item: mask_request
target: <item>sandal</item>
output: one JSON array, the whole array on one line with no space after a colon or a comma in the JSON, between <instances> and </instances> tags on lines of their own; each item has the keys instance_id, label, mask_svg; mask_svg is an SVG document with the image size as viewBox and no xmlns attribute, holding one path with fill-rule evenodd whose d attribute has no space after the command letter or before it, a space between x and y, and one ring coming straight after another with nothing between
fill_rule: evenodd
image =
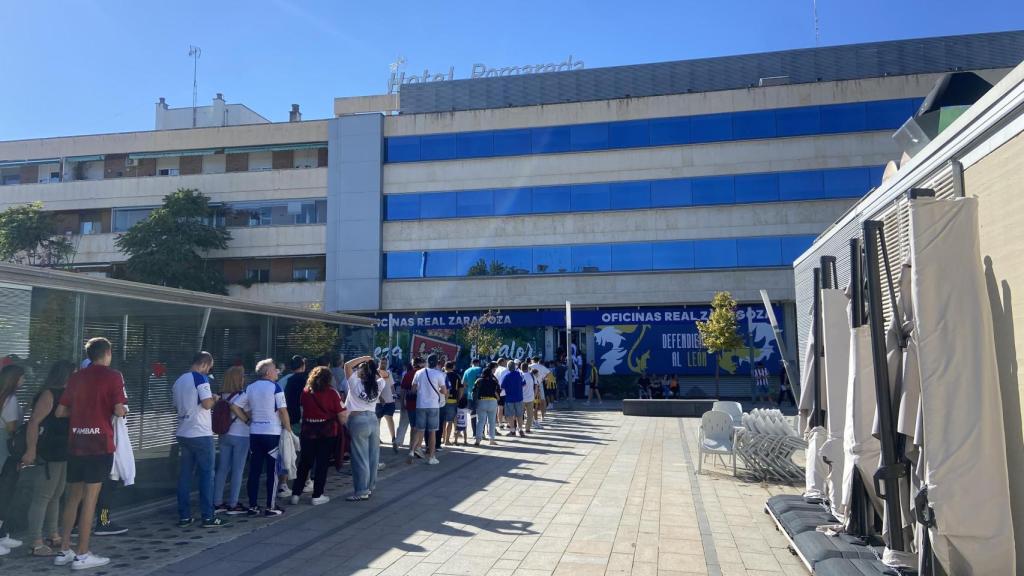
<instances>
[{"instance_id":1,"label":"sandal","mask_svg":"<svg viewBox=\"0 0 1024 576\"><path fill-rule=\"evenodd\" d=\"M53 549L58 550L60 549L63 541L61 536L54 538L47 538L42 541L48 546Z\"/></svg>"},{"instance_id":2,"label":"sandal","mask_svg":"<svg viewBox=\"0 0 1024 576\"><path fill-rule=\"evenodd\" d=\"M32 547L30 551L30 555L36 557L51 557L59 555L49 546L45 544L41 545Z\"/></svg>"}]
</instances>

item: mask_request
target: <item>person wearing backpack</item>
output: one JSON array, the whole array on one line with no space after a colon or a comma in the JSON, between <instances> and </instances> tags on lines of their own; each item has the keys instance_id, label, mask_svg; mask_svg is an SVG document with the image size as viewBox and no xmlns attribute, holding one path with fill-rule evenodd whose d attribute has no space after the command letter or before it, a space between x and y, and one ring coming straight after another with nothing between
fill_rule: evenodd
<instances>
[{"instance_id":1,"label":"person wearing backpack","mask_svg":"<svg viewBox=\"0 0 1024 576\"><path fill-rule=\"evenodd\" d=\"M248 422L237 406L245 392L244 370L243 366L233 366L225 372L220 398L215 404L212 411L212 431L220 436L218 460L214 484L214 513L225 513L229 515L247 514L248 508L239 502L242 479L250 443ZM224 498L224 490L230 472L230 490L226 504Z\"/></svg>"},{"instance_id":2,"label":"person wearing backpack","mask_svg":"<svg viewBox=\"0 0 1024 576\"><path fill-rule=\"evenodd\" d=\"M9 364L0 371L0 465L2 469L0 473L0 556L9 554L11 549L21 546L22 542L10 537L8 531L3 525L6 520L11 501L14 497L15 489L19 475L21 454L11 455L8 446L9 440L14 435L21 420L22 416L16 393L24 381L25 368L15 364Z\"/></svg>"},{"instance_id":3,"label":"person wearing backpack","mask_svg":"<svg viewBox=\"0 0 1024 576\"><path fill-rule=\"evenodd\" d=\"M53 363L42 388L35 396L31 417L26 425L26 450L21 459L21 480L29 486L29 505L27 513L27 534L32 540L30 556L55 556L61 542L58 521L61 497L65 487L68 444L68 420L55 418L55 413L69 377L76 370L76 364L63 360ZM44 540L44 533L49 537Z\"/></svg>"}]
</instances>

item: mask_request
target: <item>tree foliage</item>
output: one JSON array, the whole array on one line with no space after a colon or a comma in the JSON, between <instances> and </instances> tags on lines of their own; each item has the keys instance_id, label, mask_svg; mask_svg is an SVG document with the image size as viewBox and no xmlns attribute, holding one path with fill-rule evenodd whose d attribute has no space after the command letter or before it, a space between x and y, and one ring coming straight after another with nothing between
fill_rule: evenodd
<instances>
[{"instance_id":1,"label":"tree foliage","mask_svg":"<svg viewBox=\"0 0 1024 576\"><path fill-rule=\"evenodd\" d=\"M484 314L480 316L479 320L462 329L462 340L470 346L471 357L491 357L497 352L502 343L501 338L497 331L493 328L487 328L486 326L493 323L494 315L490 310Z\"/></svg>"},{"instance_id":2,"label":"tree foliage","mask_svg":"<svg viewBox=\"0 0 1024 576\"><path fill-rule=\"evenodd\" d=\"M311 358L318 358L335 350L339 335L338 327L317 321L305 320L296 323L289 331L289 342L302 354ZM319 311L322 307L317 303L308 306L312 310Z\"/></svg>"},{"instance_id":3,"label":"tree foliage","mask_svg":"<svg viewBox=\"0 0 1024 576\"><path fill-rule=\"evenodd\" d=\"M55 234L57 225L54 213L43 212L43 204L37 201L29 204L11 207L0 213L0 259L14 263L53 268L64 267L71 263L75 252L73 245L66 236Z\"/></svg>"},{"instance_id":4,"label":"tree foliage","mask_svg":"<svg viewBox=\"0 0 1024 576\"><path fill-rule=\"evenodd\" d=\"M177 288L221 294L227 294L222 270L208 262L205 256L210 250L225 249L231 237L229 232L212 224L215 212L209 205L209 198L195 189L180 189L164 197L162 207L156 209L144 220L137 223L114 241L119 250L128 256L124 271L126 279Z\"/></svg>"},{"instance_id":5,"label":"tree foliage","mask_svg":"<svg viewBox=\"0 0 1024 576\"><path fill-rule=\"evenodd\" d=\"M719 354L736 348L743 345L743 340L738 331L738 324L736 316L736 302L726 290L715 294L711 302L712 311L707 321L700 321L696 322L704 347L712 354ZM716 358L715 370L716 396L719 385L719 363Z\"/></svg>"}]
</instances>

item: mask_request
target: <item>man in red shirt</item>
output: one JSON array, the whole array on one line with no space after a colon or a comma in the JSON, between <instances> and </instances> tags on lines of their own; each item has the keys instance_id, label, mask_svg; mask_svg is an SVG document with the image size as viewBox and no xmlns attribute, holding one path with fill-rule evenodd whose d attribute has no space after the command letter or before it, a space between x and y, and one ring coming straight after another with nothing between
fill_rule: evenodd
<instances>
[{"instance_id":1,"label":"man in red shirt","mask_svg":"<svg viewBox=\"0 0 1024 576\"><path fill-rule=\"evenodd\" d=\"M406 434L406 430L415 425L416 401L416 395L412 390L412 381L416 372L422 368L424 362L422 358L415 358L412 364L412 368L406 371L400 384L399 399L402 407L402 411L400 415L400 422L396 438L399 443L404 440ZM413 435L410 430L410 442ZM412 450L411 444L409 449Z\"/></svg>"},{"instance_id":2,"label":"man in red shirt","mask_svg":"<svg viewBox=\"0 0 1024 576\"><path fill-rule=\"evenodd\" d=\"M91 364L70 377L56 413L57 418L69 418L69 441L67 475L67 489L62 528L62 549L54 563L60 567L71 563L74 570L107 565L111 559L91 554L89 547L96 504L104 480L109 477L113 462L114 444L113 415L122 416L127 414L124 380L120 372L108 368L112 359L112 346L106 338L93 338L86 343L86 354ZM80 539L76 554L70 550L71 532L77 516Z\"/></svg>"}]
</instances>

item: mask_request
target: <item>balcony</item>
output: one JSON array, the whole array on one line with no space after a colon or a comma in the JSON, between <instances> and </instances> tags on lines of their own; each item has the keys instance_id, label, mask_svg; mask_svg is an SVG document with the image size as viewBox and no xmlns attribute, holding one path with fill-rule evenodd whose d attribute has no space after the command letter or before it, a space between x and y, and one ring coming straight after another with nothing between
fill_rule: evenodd
<instances>
[{"instance_id":1,"label":"balcony","mask_svg":"<svg viewBox=\"0 0 1024 576\"><path fill-rule=\"evenodd\" d=\"M228 285L228 291L230 296L246 300L293 306L303 308L308 308L313 304L323 304L325 282L320 281L304 282L255 283L248 287L238 284Z\"/></svg>"}]
</instances>

